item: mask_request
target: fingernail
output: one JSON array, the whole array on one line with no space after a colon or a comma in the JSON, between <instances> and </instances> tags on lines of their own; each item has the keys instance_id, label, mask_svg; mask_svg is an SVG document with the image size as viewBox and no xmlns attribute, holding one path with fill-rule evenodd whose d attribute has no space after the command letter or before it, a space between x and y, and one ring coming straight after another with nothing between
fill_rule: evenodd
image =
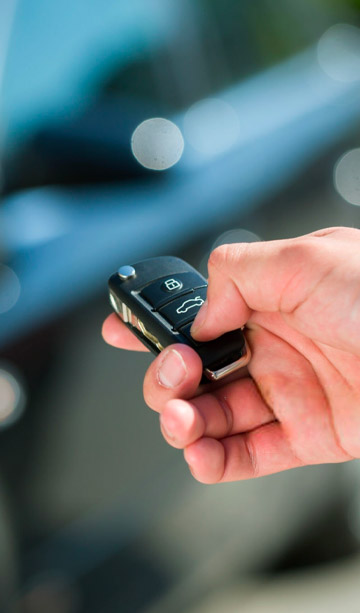
<instances>
[{"instance_id":1,"label":"fingernail","mask_svg":"<svg viewBox=\"0 0 360 613\"><path fill-rule=\"evenodd\" d=\"M196 317L190 330L191 334L195 333L202 327L205 322L205 320L207 315L208 303L206 299L204 303L201 307Z\"/></svg>"},{"instance_id":2,"label":"fingernail","mask_svg":"<svg viewBox=\"0 0 360 613\"><path fill-rule=\"evenodd\" d=\"M168 439L169 439L175 443L178 443L178 435L177 431L178 423L177 421L171 418L164 419L163 415L160 415L160 426L162 431Z\"/></svg>"},{"instance_id":3,"label":"fingernail","mask_svg":"<svg viewBox=\"0 0 360 613\"><path fill-rule=\"evenodd\" d=\"M165 355L158 369L157 375L159 383L163 386L169 389L176 387L185 379L187 372L185 363L181 355L176 350L172 349L165 353Z\"/></svg>"},{"instance_id":4,"label":"fingernail","mask_svg":"<svg viewBox=\"0 0 360 613\"><path fill-rule=\"evenodd\" d=\"M160 415L160 424L161 430L166 437L167 438L176 443L178 442L178 440L176 434L174 434L174 428L171 426L165 425Z\"/></svg>"}]
</instances>

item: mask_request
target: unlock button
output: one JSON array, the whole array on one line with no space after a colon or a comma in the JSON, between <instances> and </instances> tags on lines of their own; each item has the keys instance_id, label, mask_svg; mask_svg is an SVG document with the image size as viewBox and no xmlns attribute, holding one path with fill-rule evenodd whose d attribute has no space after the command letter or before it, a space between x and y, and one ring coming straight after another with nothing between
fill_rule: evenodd
<instances>
[{"instance_id":1,"label":"unlock button","mask_svg":"<svg viewBox=\"0 0 360 613\"><path fill-rule=\"evenodd\" d=\"M161 290L170 293L177 292L182 289L183 285L182 281L179 279L175 278L169 278L164 281L161 286Z\"/></svg>"},{"instance_id":2,"label":"unlock button","mask_svg":"<svg viewBox=\"0 0 360 613\"><path fill-rule=\"evenodd\" d=\"M155 310L173 300L179 296L186 294L197 288L204 286L204 279L198 274L190 272L183 273L179 273L165 277L164 276L143 288L140 294L153 308Z\"/></svg>"}]
</instances>

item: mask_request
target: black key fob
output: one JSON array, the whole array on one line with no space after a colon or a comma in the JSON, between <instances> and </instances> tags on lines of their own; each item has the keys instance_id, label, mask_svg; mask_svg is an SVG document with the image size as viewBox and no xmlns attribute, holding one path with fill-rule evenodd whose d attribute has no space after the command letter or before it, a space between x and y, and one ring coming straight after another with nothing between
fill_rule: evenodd
<instances>
[{"instance_id":1,"label":"black key fob","mask_svg":"<svg viewBox=\"0 0 360 613\"><path fill-rule=\"evenodd\" d=\"M181 259L171 256L162 256L141 261L135 264L122 266L109 279L110 302L115 311L127 326L155 355L170 344L183 343L192 347L199 355L203 363L205 378L211 380L218 380L246 365L250 359L250 350L241 330L231 331L214 340L207 342L197 342L190 334L190 329L195 316L206 299L207 281L198 271Z\"/></svg>"}]
</instances>

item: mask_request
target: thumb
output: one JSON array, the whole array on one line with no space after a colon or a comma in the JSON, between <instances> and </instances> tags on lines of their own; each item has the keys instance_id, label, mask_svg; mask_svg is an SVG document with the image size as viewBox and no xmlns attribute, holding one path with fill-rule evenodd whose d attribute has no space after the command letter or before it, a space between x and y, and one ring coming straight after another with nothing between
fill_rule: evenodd
<instances>
[{"instance_id":1,"label":"thumb","mask_svg":"<svg viewBox=\"0 0 360 613\"><path fill-rule=\"evenodd\" d=\"M350 346L356 343L360 350L360 337L355 339L353 330L348 327L354 328L354 305L359 298L358 272L360 265L360 231L348 228L330 228L292 239L263 242L223 245L212 252L208 264L209 274L207 300L197 315L192 328L192 334L198 341L206 341L217 337L228 331L244 326L253 312L280 312L288 324L312 338L334 346L348 349L351 336ZM344 313L344 305L350 310Z\"/></svg>"}]
</instances>

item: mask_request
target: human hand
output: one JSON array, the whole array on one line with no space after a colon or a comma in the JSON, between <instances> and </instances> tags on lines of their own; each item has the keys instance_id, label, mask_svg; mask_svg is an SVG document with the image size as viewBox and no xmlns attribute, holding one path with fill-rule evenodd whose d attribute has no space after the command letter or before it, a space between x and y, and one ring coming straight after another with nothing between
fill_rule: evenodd
<instances>
[{"instance_id":1,"label":"human hand","mask_svg":"<svg viewBox=\"0 0 360 613\"><path fill-rule=\"evenodd\" d=\"M211 483L247 479L309 464L341 462L360 457L360 231L348 228L331 228L293 239L246 244L224 245L212 252L209 262L208 302L200 310L193 327L194 336L201 341L207 341L246 324L246 337L252 351L252 358L240 379L217 386L198 387L202 372L201 358L189 347L177 344L167 348L151 363L144 380L144 397L148 405L159 412L162 432L169 445L184 449L184 455L195 478L204 483ZM131 349L145 349L114 313L104 322L103 336L111 345Z\"/></svg>"}]
</instances>

